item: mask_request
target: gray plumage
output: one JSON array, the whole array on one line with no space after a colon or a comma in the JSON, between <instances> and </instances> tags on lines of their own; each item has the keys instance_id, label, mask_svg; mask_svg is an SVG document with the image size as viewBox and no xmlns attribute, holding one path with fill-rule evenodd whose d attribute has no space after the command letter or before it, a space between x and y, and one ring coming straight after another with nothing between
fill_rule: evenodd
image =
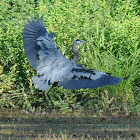
<instances>
[{"instance_id":1,"label":"gray plumage","mask_svg":"<svg viewBox=\"0 0 140 140\"><path fill-rule=\"evenodd\" d=\"M72 89L91 88L95 88L108 85L115 85L119 83L119 82L124 79L120 78L114 77L108 74L92 69L90 69L83 67L79 64L77 64L78 56L79 58L79 53L75 46L81 44L86 43L86 41L80 40L79 39L75 40L72 46L72 50L75 55L75 57L71 60L64 58L61 53L55 46L53 42L54 34L51 32L49 35L45 28L43 22L43 18L42 16L40 20L38 14L37 17L37 21L35 21L32 17L32 21L28 20L27 18L28 24L26 23L23 30L23 36L24 50L30 64L35 70L37 70L38 75L33 77L32 79L35 86L35 88L37 88L43 91L47 90L50 86L50 84L56 83L57 81L59 86L63 86L64 89Z\"/></svg>"}]
</instances>

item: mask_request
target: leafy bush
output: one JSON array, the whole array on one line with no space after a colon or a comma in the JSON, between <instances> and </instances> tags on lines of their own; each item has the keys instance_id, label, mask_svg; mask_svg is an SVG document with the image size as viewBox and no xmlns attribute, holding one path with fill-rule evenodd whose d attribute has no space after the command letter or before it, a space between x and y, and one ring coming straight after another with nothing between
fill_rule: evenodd
<instances>
[{"instance_id":1,"label":"leafy bush","mask_svg":"<svg viewBox=\"0 0 140 140\"><path fill-rule=\"evenodd\" d=\"M1 97L0 102L4 107L9 103L14 107L20 105L21 107L28 108L30 104L34 105L42 100L43 95L37 93L38 91L33 87L31 77L37 73L30 67L24 54L22 38L22 30L27 17L33 16L35 18L38 12L40 15L44 14L44 23L48 31L48 32L53 31L55 35L54 41L57 47L62 53L66 57L70 59L74 56L71 51L71 44L77 38L89 41L88 45L84 46L79 49L80 53L80 58L79 62L84 66L106 72L112 73L113 76L120 77L125 77L131 74L130 78L126 81L124 81L117 86L108 86L95 89L73 90L68 91L61 88L54 88L50 94L52 99L57 107L64 105L64 108L68 108L70 104L73 104L76 108L81 109L84 107L103 110L103 108L107 108L115 106L115 108L120 108L122 103L123 108L129 105L130 111L139 106L140 70L140 50L139 37L140 27L138 6L138 2L129 0L125 1L117 0L104 0L106 1L98 0L90 0L86 1L78 0L69 1L59 0L54 1L46 0L29 0L25 1L17 0L2 0L0 3L1 20L0 25L0 58L1 56L0 65L0 95ZM110 101L107 105L107 102L103 96L107 98ZM13 101L13 96L16 98ZM14 94L19 93L21 94Z\"/></svg>"}]
</instances>

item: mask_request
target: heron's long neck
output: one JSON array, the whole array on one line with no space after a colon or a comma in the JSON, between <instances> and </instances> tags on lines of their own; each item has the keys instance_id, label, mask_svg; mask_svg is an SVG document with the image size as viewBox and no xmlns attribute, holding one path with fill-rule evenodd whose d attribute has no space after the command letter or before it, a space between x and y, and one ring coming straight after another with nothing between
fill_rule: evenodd
<instances>
[{"instance_id":1,"label":"heron's long neck","mask_svg":"<svg viewBox=\"0 0 140 140\"><path fill-rule=\"evenodd\" d=\"M79 55L79 52L76 48L76 46L74 42L72 45L72 51L74 54L75 55L73 59L71 60L75 63L77 63Z\"/></svg>"}]
</instances>

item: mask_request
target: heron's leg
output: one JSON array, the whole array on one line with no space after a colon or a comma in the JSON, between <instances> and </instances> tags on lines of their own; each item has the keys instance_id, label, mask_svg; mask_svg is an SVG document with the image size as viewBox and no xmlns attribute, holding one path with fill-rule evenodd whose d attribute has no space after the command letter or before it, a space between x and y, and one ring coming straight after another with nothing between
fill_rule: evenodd
<instances>
[{"instance_id":1,"label":"heron's leg","mask_svg":"<svg viewBox=\"0 0 140 140\"><path fill-rule=\"evenodd\" d=\"M47 93L46 93L53 107L54 105L54 104L51 99L49 95L49 93L52 89L54 87L59 83L57 82L55 82L52 86ZM45 94L43 91L44 97L44 103L46 101Z\"/></svg>"},{"instance_id":2,"label":"heron's leg","mask_svg":"<svg viewBox=\"0 0 140 140\"><path fill-rule=\"evenodd\" d=\"M51 99L49 95L50 90L51 92L52 86L51 89L46 93L53 107L54 105L54 104Z\"/></svg>"},{"instance_id":3,"label":"heron's leg","mask_svg":"<svg viewBox=\"0 0 140 140\"><path fill-rule=\"evenodd\" d=\"M42 92L44 97L43 100L43 102L46 102L45 92L46 91Z\"/></svg>"}]
</instances>

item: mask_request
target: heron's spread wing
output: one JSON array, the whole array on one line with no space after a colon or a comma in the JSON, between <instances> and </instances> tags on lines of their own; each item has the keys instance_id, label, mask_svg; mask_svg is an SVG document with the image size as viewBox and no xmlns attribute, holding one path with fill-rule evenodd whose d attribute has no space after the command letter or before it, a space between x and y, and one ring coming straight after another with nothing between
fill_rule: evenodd
<instances>
[{"instance_id":1,"label":"heron's spread wing","mask_svg":"<svg viewBox=\"0 0 140 140\"><path fill-rule=\"evenodd\" d=\"M115 85L123 79L111 76L111 75L92 69L88 69L81 66L82 65L75 64L71 61L63 57L59 50L57 50L53 42L53 33L48 34L43 24L43 18L42 16L40 20L38 14L37 17L37 21L35 21L32 17L32 21L28 20L27 18L28 24L26 23L23 30L23 37L24 47L25 53L31 66L35 69L36 69L39 75L32 78L34 83L35 87L43 91L48 89L51 83L58 82L59 82L59 86L63 86L64 89L73 89L90 88L94 88L103 86L108 85Z\"/></svg>"},{"instance_id":2,"label":"heron's spread wing","mask_svg":"<svg viewBox=\"0 0 140 140\"><path fill-rule=\"evenodd\" d=\"M37 15L37 21L35 21L32 17L32 21L31 21L28 19L27 18L28 24L26 23L23 30L23 36L24 50L30 64L34 69L38 69L37 68L43 60L45 57L49 57L60 56L60 57L62 56L61 54L56 48L53 42L54 33L53 35L52 31L49 35L45 28L43 22L43 17L40 18L42 19L39 19L39 15Z\"/></svg>"},{"instance_id":3,"label":"heron's spread wing","mask_svg":"<svg viewBox=\"0 0 140 140\"><path fill-rule=\"evenodd\" d=\"M115 77L112 76L103 72L98 71L93 69L88 69L81 66L76 66L78 67L73 67L71 72L73 73L73 76L69 79L62 81L59 82L59 86L63 86L64 89L73 89L90 88L95 88L108 85L114 85L118 84L122 79L123 81L123 79Z\"/></svg>"}]
</instances>

